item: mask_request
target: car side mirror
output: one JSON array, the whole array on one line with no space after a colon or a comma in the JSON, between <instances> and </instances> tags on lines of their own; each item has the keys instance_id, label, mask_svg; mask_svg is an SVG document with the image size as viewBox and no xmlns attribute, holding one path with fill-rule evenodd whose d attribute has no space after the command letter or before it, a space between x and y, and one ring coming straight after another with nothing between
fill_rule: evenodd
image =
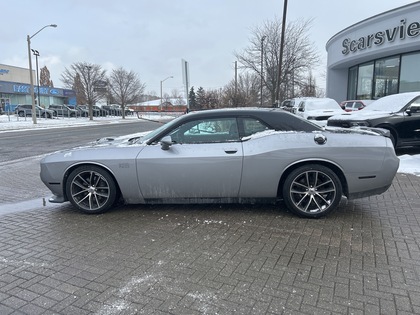
<instances>
[{"instance_id":1,"label":"car side mirror","mask_svg":"<svg viewBox=\"0 0 420 315\"><path fill-rule=\"evenodd\" d=\"M164 150L169 150L170 146L173 144L171 136L166 136L162 138L160 142L161 146L161 149Z\"/></svg>"}]
</instances>

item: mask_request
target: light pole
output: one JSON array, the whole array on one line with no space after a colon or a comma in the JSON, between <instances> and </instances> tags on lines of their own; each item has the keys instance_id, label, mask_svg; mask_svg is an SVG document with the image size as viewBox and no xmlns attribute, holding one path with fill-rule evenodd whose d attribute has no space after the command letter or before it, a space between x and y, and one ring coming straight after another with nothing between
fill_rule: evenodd
<instances>
[{"instance_id":1,"label":"light pole","mask_svg":"<svg viewBox=\"0 0 420 315\"><path fill-rule=\"evenodd\" d=\"M40 93L39 88L40 86L39 81L38 62L38 58L40 55L39 51L32 49L31 50L36 57L36 67L37 85L37 105L40 106Z\"/></svg>"},{"instance_id":2,"label":"light pole","mask_svg":"<svg viewBox=\"0 0 420 315\"><path fill-rule=\"evenodd\" d=\"M276 96L277 100L277 105L279 108L280 104L280 94L282 70L283 55L284 45L285 30L286 26L286 22L287 8L288 0L283 0L284 4L283 8L283 12L282 27L281 32L280 47L279 66L278 70L277 87L277 91Z\"/></svg>"},{"instance_id":3,"label":"light pole","mask_svg":"<svg viewBox=\"0 0 420 315\"><path fill-rule=\"evenodd\" d=\"M160 111L162 111L163 95L162 96L163 90L162 85L163 87L163 82L170 78L173 78L173 76L170 76L160 81L160 95L161 93L160 97L161 95L160 107Z\"/></svg>"},{"instance_id":4,"label":"light pole","mask_svg":"<svg viewBox=\"0 0 420 315\"><path fill-rule=\"evenodd\" d=\"M30 77L30 84L32 103L32 119L34 124L38 123L37 122L36 118L35 99L34 90L33 77L32 70L31 51L31 46L30 48L31 39L44 29L48 27L57 27L57 25L55 24L51 24L43 27L34 34L32 36L28 35L27 34L28 50L29 65Z\"/></svg>"},{"instance_id":5,"label":"light pole","mask_svg":"<svg viewBox=\"0 0 420 315\"><path fill-rule=\"evenodd\" d=\"M262 108L263 104L263 68L264 56L263 51L264 45L264 41L266 38L265 34L261 39L261 75L260 92L260 105Z\"/></svg>"}]
</instances>

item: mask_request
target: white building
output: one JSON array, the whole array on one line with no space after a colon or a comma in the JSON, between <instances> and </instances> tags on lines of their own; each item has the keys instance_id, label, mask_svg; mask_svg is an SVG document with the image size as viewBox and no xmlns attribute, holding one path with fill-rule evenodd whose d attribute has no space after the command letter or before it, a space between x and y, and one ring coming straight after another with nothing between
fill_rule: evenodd
<instances>
[{"instance_id":1,"label":"white building","mask_svg":"<svg viewBox=\"0 0 420 315\"><path fill-rule=\"evenodd\" d=\"M327 65L327 78L326 95L338 101L353 99L375 99L392 94L413 91L420 91L420 1L376 15L351 26L334 35L327 43L326 48L328 56Z\"/></svg>"}]
</instances>

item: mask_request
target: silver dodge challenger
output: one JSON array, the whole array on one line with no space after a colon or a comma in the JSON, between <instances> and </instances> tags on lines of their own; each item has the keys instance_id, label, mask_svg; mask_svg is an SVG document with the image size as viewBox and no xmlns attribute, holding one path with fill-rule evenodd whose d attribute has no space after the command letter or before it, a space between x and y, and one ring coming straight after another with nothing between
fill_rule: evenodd
<instances>
[{"instance_id":1,"label":"silver dodge challenger","mask_svg":"<svg viewBox=\"0 0 420 315\"><path fill-rule=\"evenodd\" d=\"M60 203L68 201L75 207L85 213L100 213L112 208L119 200L128 204L231 203L275 203L282 200L288 209L300 216L314 218L326 215L337 208L343 196L350 199L380 194L386 191L390 186L399 166L399 160L386 130L377 129L353 130L346 129L329 131L301 118L280 109L252 109L240 108L202 111L186 114L167 123L147 134L136 134L125 137L99 139L83 147L53 153L42 158L40 175L43 182L53 193L50 202Z\"/></svg>"}]
</instances>

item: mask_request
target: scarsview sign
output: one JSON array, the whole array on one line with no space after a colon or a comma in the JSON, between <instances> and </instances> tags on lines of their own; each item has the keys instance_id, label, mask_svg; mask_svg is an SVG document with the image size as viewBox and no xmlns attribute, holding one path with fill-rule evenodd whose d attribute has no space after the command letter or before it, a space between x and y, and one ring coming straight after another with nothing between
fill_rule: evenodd
<instances>
[{"instance_id":1,"label":"scarsview sign","mask_svg":"<svg viewBox=\"0 0 420 315\"><path fill-rule=\"evenodd\" d=\"M417 37L420 33L420 22L413 22L407 25L406 19L401 19L399 25L392 28L387 29L363 36L357 39L347 38L343 40L342 45L343 49L342 54L347 56L350 52L354 53L360 50L363 50L382 45L387 42L390 43L394 42L396 39L403 40L407 38L412 38Z\"/></svg>"}]
</instances>

